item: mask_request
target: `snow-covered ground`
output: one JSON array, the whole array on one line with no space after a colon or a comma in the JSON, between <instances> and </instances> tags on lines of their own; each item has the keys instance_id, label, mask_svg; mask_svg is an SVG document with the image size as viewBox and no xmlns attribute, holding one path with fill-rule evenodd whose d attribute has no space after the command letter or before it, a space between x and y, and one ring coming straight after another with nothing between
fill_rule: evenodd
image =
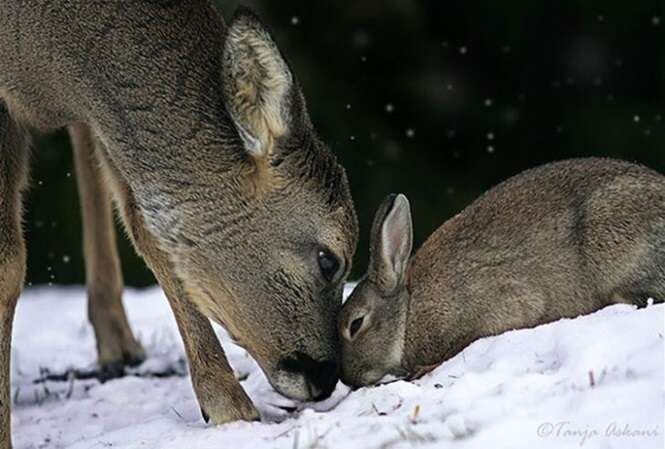
<instances>
[{"instance_id":1,"label":"snow-covered ground","mask_svg":"<svg viewBox=\"0 0 665 449\"><path fill-rule=\"evenodd\" d=\"M12 389L15 399L13 429L15 448L142 448L149 449L286 448L290 449L446 447L457 448L663 448L665 390L664 385L664 305L639 310L623 305L612 306L591 315L480 340L424 378L412 383L401 381L351 392L340 384L332 398L318 405L305 404L290 414L275 406L290 404L271 390L261 372L243 350L226 342L227 352L245 387L263 414L262 423L238 422L219 427L203 424L188 377L154 378L131 376L101 384L95 381L33 383L45 367L51 372L64 372L68 367L91 368L95 359L93 329L87 324L83 289L37 288L27 291L19 302L14 332ZM183 370L183 349L173 319L160 289L126 292L125 299L131 323L145 345L150 358L138 372L159 372L168 367Z\"/></svg>"}]
</instances>

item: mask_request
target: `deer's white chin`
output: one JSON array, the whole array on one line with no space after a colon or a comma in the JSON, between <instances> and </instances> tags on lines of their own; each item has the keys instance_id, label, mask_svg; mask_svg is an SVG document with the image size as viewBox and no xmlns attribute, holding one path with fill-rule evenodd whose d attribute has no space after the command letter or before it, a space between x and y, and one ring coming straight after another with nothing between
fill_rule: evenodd
<instances>
[{"instance_id":1,"label":"deer's white chin","mask_svg":"<svg viewBox=\"0 0 665 449\"><path fill-rule=\"evenodd\" d=\"M303 374L277 369L272 372L268 377L270 383L277 392L291 399L299 401L311 401L321 392L312 391L314 388L310 386L307 380Z\"/></svg>"}]
</instances>

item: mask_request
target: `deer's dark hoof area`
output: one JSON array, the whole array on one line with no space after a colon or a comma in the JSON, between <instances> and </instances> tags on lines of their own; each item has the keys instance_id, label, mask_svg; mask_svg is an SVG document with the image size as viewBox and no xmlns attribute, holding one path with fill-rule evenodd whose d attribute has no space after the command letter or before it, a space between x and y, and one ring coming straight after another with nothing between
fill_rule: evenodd
<instances>
[{"instance_id":1,"label":"deer's dark hoof area","mask_svg":"<svg viewBox=\"0 0 665 449\"><path fill-rule=\"evenodd\" d=\"M123 362L112 362L101 366L98 376L99 381L103 383L110 380L122 377L125 375L125 366Z\"/></svg>"},{"instance_id":2,"label":"deer's dark hoof area","mask_svg":"<svg viewBox=\"0 0 665 449\"><path fill-rule=\"evenodd\" d=\"M130 367L136 367L143 363L145 360L145 355L140 355L124 354L123 359L124 365Z\"/></svg>"},{"instance_id":3,"label":"deer's dark hoof area","mask_svg":"<svg viewBox=\"0 0 665 449\"><path fill-rule=\"evenodd\" d=\"M205 412L203 408L201 407L200 409L203 419L206 423L209 423L210 419L209 415Z\"/></svg>"}]
</instances>

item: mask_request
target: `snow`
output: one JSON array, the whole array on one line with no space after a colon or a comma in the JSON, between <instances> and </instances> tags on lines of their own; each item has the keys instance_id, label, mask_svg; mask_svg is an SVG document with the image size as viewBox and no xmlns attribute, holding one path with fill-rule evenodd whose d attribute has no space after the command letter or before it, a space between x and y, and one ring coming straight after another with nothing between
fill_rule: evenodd
<instances>
[{"instance_id":1,"label":"snow","mask_svg":"<svg viewBox=\"0 0 665 449\"><path fill-rule=\"evenodd\" d=\"M663 448L665 397L663 335L665 305L636 309L626 305L615 305L588 316L564 320L530 329L518 330L478 341L415 383L401 381L352 391L340 384L331 399L318 404L301 404L291 413L278 407L295 405L272 390L256 365L242 349L229 343L222 329L218 329L232 364L262 414L262 423L237 422L218 427L203 423L188 377L151 378L134 375L100 384L95 380L35 383L43 368L60 373L70 367L92 368L95 360L94 336L86 318L84 289L30 288L19 301L14 332L12 390L17 403L13 411L13 433L15 449L42 448L200 448L364 448L567 448ZM184 371L183 347L165 299L159 289L126 292L125 301L133 328L147 348L149 360L135 372L143 375L169 368Z\"/></svg>"}]
</instances>

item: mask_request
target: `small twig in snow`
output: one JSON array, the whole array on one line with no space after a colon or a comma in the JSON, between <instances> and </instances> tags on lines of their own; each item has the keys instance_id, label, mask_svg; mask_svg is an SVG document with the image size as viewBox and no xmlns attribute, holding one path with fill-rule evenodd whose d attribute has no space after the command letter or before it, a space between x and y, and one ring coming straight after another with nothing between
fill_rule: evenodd
<instances>
[{"instance_id":1,"label":"small twig in snow","mask_svg":"<svg viewBox=\"0 0 665 449\"><path fill-rule=\"evenodd\" d=\"M378 416L385 416L388 414L384 412L380 412L374 403L372 401L372 407Z\"/></svg>"},{"instance_id":2,"label":"small twig in snow","mask_svg":"<svg viewBox=\"0 0 665 449\"><path fill-rule=\"evenodd\" d=\"M296 430L296 433L298 433L297 431L300 427L301 426L297 425L286 430L275 436L274 435L274 439L277 439L283 436L285 436L292 432L294 430Z\"/></svg>"},{"instance_id":3,"label":"small twig in snow","mask_svg":"<svg viewBox=\"0 0 665 449\"><path fill-rule=\"evenodd\" d=\"M182 415L178 412L176 408L172 406L171 408L173 412L177 415L177 417L184 421L184 419Z\"/></svg>"},{"instance_id":4,"label":"small twig in snow","mask_svg":"<svg viewBox=\"0 0 665 449\"><path fill-rule=\"evenodd\" d=\"M393 407L393 411L397 410L402 407L403 403L403 399L400 399L398 403L394 406Z\"/></svg>"},{"instance_id":5,"label":"small twig in snow","mask_svg":"<svg viewBox=\"0 0 665 449\"><path fill-rule=\"evenodd\" d=\"M415 406L414 411L411 417L411 422L414 424L418 423L417 422L417 420L420 414L421 408L419 404Z\"/></svg>"},{"instance_id":6,"label":"small twig in snow","mask_svg":"<svg viewBox=\"0 0 665 449\"><path fill-rule=\"evenodd\" d=\"M74 387L74 383L75 379L73 375L70 375L70 380L68 389L65 396L67 398L65 399L70 399L73 393Z\"/></svg>"}]
</instances>

